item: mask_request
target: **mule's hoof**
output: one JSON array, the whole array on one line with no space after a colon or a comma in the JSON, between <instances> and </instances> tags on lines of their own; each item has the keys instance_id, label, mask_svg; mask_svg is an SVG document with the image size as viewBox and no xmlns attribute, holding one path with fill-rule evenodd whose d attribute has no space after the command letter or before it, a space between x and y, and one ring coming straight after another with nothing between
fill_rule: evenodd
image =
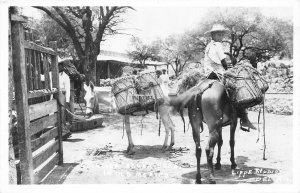
<instances>
[{"instance_id":1,"label":"mule's hoof","mask_svg":"<svg viewBox=\"0 0 300 193\"><path fill-rule=\"evenodd\" d=\"M196 179L195 184L202 184L201 179L201 174L199 173L197 174L196 175Z\"/></svg>"},{"instance_id":2,"label":"mule's hoof","mask_svg":"<svg viewBox=\"0 0 300 193\"><path fill-rule=\"evenodd\" d=\"M168 149L168 146L167 145L163 145L161 149L162 150L164 151Z\"/></svg>"},{"instance_id":3,"label":"mule's hoof","mask_svg":"<svg viewBox=\"0 0 300 193\"><path fill-rule=\"evenodd\" d=\"M210 184L216 184L216 181L212 179L209 179L208 182Z\"/></svg>"},{"instance_id":4,"label":"mule's hoof","mask_svg":"<svg viewBox=\"0 0 300 193\"><path fill-rule=\"evenodd\" d=\"M131 152L135 152L133 150L134 146L128 146L127 150L126 151L127 155L128 154ZM131 154L130 153L130 155L131 155Z\"/></svg>"},{"instance_id":5,"label":"mule's hoof","mask_svg":"<svg viewBox=\"0 0 300 193\"><path fill-rule=\"evenodd\" d=\"M232 164L231 167L231 169L236 169L237 168L237 164Z\"/></svg>"},{"instance_id":6,"label":"mule's hoof","mask_svg":"<svg viewBox=\"0 0 300 193\"><path fill-rule=\"evenodd\" d=\"M222 169L221 168L221 164L220 163L216 163L215 165L215 169L218 170Z\"/></svg>"},{"instance_id":7,"label":"mule's hoof","mask_svg":"<svg viewBox=\"0 0 300 193\"><path fill-rule=\"evenodd\" d=\"M201 179L196 179L195 184L202 184L202 183Z\"/></svg>"},{"instance_id":8,"label":"mule's hoof","mask_svg":"<svg viewBox=\"0 0 300 193\"><path fill-rule=\"evenodd\" d=\"M171 151L173 147L173 146L170 145L167 149L167 150Z\"/></svg>"},{"instance_id":9,"label":"mule's hoof","mask_svg":"<svg viewBox=\"0 0 300 193\"><path fill-rule=\"evenodd\" d=\"M131 155L135 154L135 150L134 152L131 148L127 153L129 155Z\"/></svg>"},{"instance_id":10,"label":"mule's hoof","mask_svg":"<svg viewBox=\"0 0 300 193\"><path fill-rule=\"evenodd\" d=\"M171 142L169 147L173 147L175 143L173 142Z\"/></svg>"}]
</instances>

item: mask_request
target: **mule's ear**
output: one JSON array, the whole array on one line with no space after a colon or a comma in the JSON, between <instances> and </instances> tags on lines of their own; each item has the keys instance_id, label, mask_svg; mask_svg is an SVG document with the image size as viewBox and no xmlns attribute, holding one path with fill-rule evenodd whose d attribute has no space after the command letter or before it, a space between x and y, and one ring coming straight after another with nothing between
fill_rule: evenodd
<instances>
[{"instance_id":1,"label":"mule's ear","mask_svg":"<svg viewBox=\"0 0 300 193\"><path fill-rule=\"evenodd\" d=\"M94 85L91 81L90 84L90 86L92 90L93 92L94 90Z\"/></svg>"}]
</instances>

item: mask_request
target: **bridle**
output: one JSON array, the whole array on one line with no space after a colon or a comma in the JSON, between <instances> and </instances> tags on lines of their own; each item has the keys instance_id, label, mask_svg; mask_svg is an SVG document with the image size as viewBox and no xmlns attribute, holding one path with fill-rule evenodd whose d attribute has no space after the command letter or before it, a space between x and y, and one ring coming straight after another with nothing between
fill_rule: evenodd
<instances>
[{"instance_id":1,"label":"bridle","mask_svg":"<svg viewBox=\"0 0 300 193\"><path fill-rule=\"evenodd\" d=\"M88 108L92 110L93 110L93 107L87 107L86 105L86 108Z\"/></svg>"}]
</instances>

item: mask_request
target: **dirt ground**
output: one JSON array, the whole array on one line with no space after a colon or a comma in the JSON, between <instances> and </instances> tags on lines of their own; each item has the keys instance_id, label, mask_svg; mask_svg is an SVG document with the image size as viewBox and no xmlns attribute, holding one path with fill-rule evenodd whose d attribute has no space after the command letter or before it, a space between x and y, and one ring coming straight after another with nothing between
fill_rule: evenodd
<instances>
[{"instance_id":1,"label":"dirt ground","mask_svg":"<svg viewBox=\"0 0 300 193\"><path fill-rule=\"evenodd\" d=\"M45 184L100 184L104 183L131 184L170 184L174 183L183 184L193 184L195 181L196 170L195 147L192 135L192 131L191 127L184 133L181 118L177 115L173 115L172 118L176 126L175 137L175 144L172 150L164 152L161 149L165 135L163 125L160 136L158 136L158 121L154 113L151 113L143 118L141 117L131 117L132 136L135 144L136 153L133 155L127 155L125 151L127 147L127 137L125 131L123 139L123 127L122 116L115 114L105 115L103 127L81 132L73 133L71 138L63 142L64 154L64 162L63 166L57 166L54 170L42 183ZM266 137L267 147L266 154L267 160L262 159L263 154L262 145L263 139L256 143L257 134L255 131L247 132L240 130L238 125L236 133L236 144L235 153L238 169L232 171L230 167L229 127L223 128L223 138L224 142L222 150L221 170L215 172L217 184L234 184L243 183L266 184L281 184L292 183L293 170L292 155L292 134L293 136L292 116L287 116L268 114L266 116ZM205 125L204 131L201 135L201 145L203 149L201 161L201 169L203 183L207 183L208 172L206 163L205 148L208 137L208 130ZM249 112L250 120L257 124L257 113ZM216 153L217 149L215 147L214 164L216 159ZM189 120L185 117L187 123Z\"/></svg>"}]
</instances>

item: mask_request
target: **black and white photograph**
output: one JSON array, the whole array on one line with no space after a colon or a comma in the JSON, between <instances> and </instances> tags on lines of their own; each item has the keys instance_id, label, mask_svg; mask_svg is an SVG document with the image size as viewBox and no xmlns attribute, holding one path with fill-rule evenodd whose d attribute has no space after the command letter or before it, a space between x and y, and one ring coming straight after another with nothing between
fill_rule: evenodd
<instances>
[{"instance_id":1,"label":"black and white photograph","mask_svg":"<svg viewBox=\"0 0 300 193\"><path fill-rule=\"evenodd\" d=\"M90 186L97 185L96 191L124 191L133 188L137 192L168 191L225 192L229 191L268 192L299 192L299 125L300 121L299 102L299 44L299 15L300 1L256 1L250 2L224 1L194 1L190 3L179 0L165 1L145 1L88 1L62 2L56 1L34 2L6 1L1 2L1 34L1 74L5 88L1 92L1 168L1 183L0 192L23 192L46 187L47 191L78 192L87 191ZM152 185L167 185L164 189Z\"/></svg>"}]
</instances>

